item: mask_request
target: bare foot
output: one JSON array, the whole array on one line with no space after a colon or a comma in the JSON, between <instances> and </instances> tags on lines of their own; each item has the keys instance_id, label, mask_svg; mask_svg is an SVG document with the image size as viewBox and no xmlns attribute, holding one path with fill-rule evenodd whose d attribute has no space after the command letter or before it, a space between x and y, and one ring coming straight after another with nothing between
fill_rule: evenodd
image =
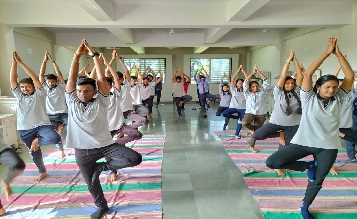
<instances>
[{"instance_id":1,"label":"bare foot","mask_svg":"<svg viewBox=\"0 0 357 219\"><path fill-rule=\"evenodd\" d=\"M6 210L2 207L1 209L0 207L0 216L2 216L6 214Z\"/></svg>"},{"instance_id":2,"label":"bare foot","mask_svg":"<svg viewBox=\"0 0 357 219\"><path fill-rule=\"evenodd\" d=\"M254 131L252 130L250 130L250 134L253 135L254 133Z\"/></svg>"},{"instance_id":3,"label":"bare foot","mask_svg":"<svg viewBox=\"0 0 357 219\"><path fill-rule=\"evenodd\" d=\"M150 120L152 116L151 114L148 114L147 117L148 120Z\"/></svg>"},{"instance_id":4,"label":"bare foot","mask_svg":"<svg viewBox=\"0 0 357 219\"><path fill-rule=\"evenodd\" d=\"M64 151L60 151L58 157L59 159L63 159L66 155Z\"/></svg>"},{"instance_id":5,"label":"bare foot","mask_svg":"<svg viewBox=\"0 0 357 219\"><path fill-rule=\"evenodd\" d=\"M280 139L279 137L279 143L284 146L286 145L285 139Z\"/></svg>"},{"instance_id":6,"label":"bare foot","mask_svg":"<svg viewBox=\"0 0 357 219\"><path fill-rule=\"evenodd\" d=\"M6 200L9 201L9 197L13 194L13 192L9 184L6 184L3 180L1 183L1 187L2 187L5 194ZM1 212L0 214L1 216Z\"/></svg>"},{"instance_id":7,"label":"bare foot","mask_svg":"<svg viewBox=\"0 0 357 219\"><path fill-rule=\"evenodd\" d=\"M250 147L250 150L254 153L258 153L258 150L253 147Z\"/></svg>"},{"instance_id":8,"label":"bare foot","mask_svg":"<svg viewBox=\"0 0 357 219\"><path fill-rule=\"evenodd\" d=\"M335 167L333 166L332 166L329 172L331 174L335 176L339 175L338 174L338 173Z\"/></svg>"},{"instance_id":9,"label":"bare foot","mask_svg":"<svg viewBox=\"0 0 357 219\"><path fill-rule=\"evenodd\" d=\"M280 169L274 169L275 172L280 176L285 176L285 171Z\"/></svg>"},{"instance_id":10,"label":"bare foot","mask_svg":"<svg viewBox=\"0 0 357 219\"><path fill-rule=\"evenodd\" d=\"M209 99L207 102L208 105L211 103Z\"/></svg>"},{"instance_id":11,"label":"bare foot","mask_svg":"<svg viewBox=\"0 0 357 219\"><path fill-rule=\"evenodd\" d=\"M41 173L38 177L37 176L35 180L39 182L41 181L48 176L47 172L43 172L45 173Z\"/></svg>"},{"instance_id":12,"label":"bare foot","mask_svg":"<svg viewBox=\"0 0 357 219\"><path fill-rule=\"evenodd\" d=\"M339 137L343 138L344 136L345 138L345 134L344 134L340 132L339 135Z\"/></svg>"},{"instance_id":13,"label":"bare foot","mask_svg":"<svg viewBox=\"0 0 357 219\"><path fill-rule=\"evenodd\" d=\"M35 138L32 143L31 145L30 152L34 152L38 150L39 149L38 138Z\"/></svg>"},{"instance_id":14,"label":"bare foot","mask_svg":"<svg viewBox=\"0 0 357 219\"><path fill-rule=\"evenodd\" d=\"M184 117L180 116L179 115L179 119L182 119Z\"/></svg>"},{"instance_id":15,"label":"bare foot","mask_svg":"<svg viewBox=\"0 0 357 219\"><path fill-rule=\"evenodd\" d=\"M183 102L184 101L179 101L181 102L177 105L180 107L182 106Z\"/></svg>"},{"instance_id":16,"label":"bare foot","mask_svg":"<svg viewBox=\"0 0 357 219\"><path fill-rule=\"evenodd\" d=\"M116 136L118 139L123 137L125 135L122 133L118 133L120 134L116 134L118 135Z\"/></svg>"},{"instance_id":17,"label":"bare foot","mask_svg":"<svg viewBox=\"0 0 357 219\"><path fill-rule=\"evenodd\" d=\"M119 174L111 173L110 176L109 180L111 184L112 183L114 182L117 181Z\"/></svg>"},{"instance_id":18,"label":"bare foot","mask_svg":"<svg viewBox=\"0 0 357 219\"><path fill-rule=\"evenodd\" d=\"M64 125L63 124L59 124L57 127L56 131L59 135L60 133L61 135L62 131Z\"/></svg>"}]
</instances>

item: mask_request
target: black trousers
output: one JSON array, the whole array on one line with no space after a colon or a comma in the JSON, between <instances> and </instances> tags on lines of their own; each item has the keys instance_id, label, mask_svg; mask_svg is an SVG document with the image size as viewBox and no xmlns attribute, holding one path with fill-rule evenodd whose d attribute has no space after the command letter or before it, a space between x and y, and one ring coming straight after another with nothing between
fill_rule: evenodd
<instances>
[{"instance_id":1,"label":"black trousers","mask_svg":"<svg viewBox=\"0 0 357 219\"><path fill-rule=\"evenodd\" d=\"M148 99L144 100L142 100L143 105L148 108L149 112L149 114L153 114L152 113L153 102L154 96L150 96Z\"/></svg>"},{"instance_id":2,"label":"black trousers","mask_svg":"<svg viewBox=\"0 0 357 219\"><path fill-rule=\"evenodd\" d=\"M216 116L221 116L222 112L229 108L230 107L223 107L219 106L216 113ZM229 118L227 117L225 117L225 121L224 125L225 127L228 126L229 122Z\"/></svg>"},{"instance_id":3,"label":"black trousers","mask_svg":"<svg viewBox=\"0 0 357 219\"><path fill-rule=\"evenodd\" d=\"M293 126L283 126L270 123L267 123L260 128L253 134L253 138L256 140L263 140L269 138L274 138L279 137L280 133L277 131L284 131L286 146L287 146L290 145L290 142L296 133L298 129L299 125ZM279 143L279 150L283 148L284 146Z\"/></svg>"},{"instance_id":4,"label":"black trousers","mask_svg":"<svg viewBox=\"0 0 357 219\"><path fill-rule=\"evenodd\" d=\"M99 176L100 172L110 170L115 170L139 165L142 161L142 156L137 152L122 145L116 144L116 143L105 147L92 149L75 149L75 156L77 164L78 165L82 175L87 183L88 189L94 199L94 202L97 207L103 207L107 206L107 202L104 196L102 188L99 180ZM96 163L96 161L104 157L109 158L109 162Z\"/></svg>"},{"instance_id":5,"label":"black trousers","mask_svg":"<svg viewBox=\"0 0 357 219\"><path fill-rule=\"evenodd\" d=\"M304 161L297 161L300 159L305 157L309 155L313 155L315 161L317 161L317 167L315 177L315 181L311 182L309 180L304 199L304 204L311 205L318 193L322 187L323 182L329 171L333 165L336 159L338 151L337 149L326 149L303 146L295 144L290 144L290 145L279 150L270 156L266 161L266 166L272 169L288 169L298 171L304 171L308 168L308 163Z\"/></svg>"},{"instance_id":6,"label":"black trousers","mask_svg":"<svg viewBox=\"0 0 357 219\"><path fill-rule=\"evenodd\" d=\"M155 94L157 98L156 106L158 106L160 104L161 96L161 90L155 90Z\"/></svg>"},{"instance_id":7,"label":"black trousers","mask_svg":"<svg viewBox=\"0 0 357 219\"><path fill-rule=\"evenodd\" d=\"M342 139L352 142L353 144L357 144L357 131L356 131L351 128L340 128L339 131L344 134L346 135L342 138Z\"/></svg>"},{"instance_id":8,"label":"black trousers","mask_svg":"<svg viewBox=\"0 0 357 219\"><path fill-rule=\"evenodd\" d=\"M0 163L8 167L8 172L3 180L4 182L8 184L16 177L22 173L26 166L24 162L21 158L13 149L9 148L0 152Z\"/></svg>"}]
</instances>

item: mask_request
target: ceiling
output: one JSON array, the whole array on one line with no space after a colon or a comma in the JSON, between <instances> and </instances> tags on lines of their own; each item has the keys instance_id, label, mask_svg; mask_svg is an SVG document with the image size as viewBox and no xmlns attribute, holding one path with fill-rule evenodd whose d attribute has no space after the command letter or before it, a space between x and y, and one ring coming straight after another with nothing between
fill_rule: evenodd
<instances>
[{"instance_id":1,"label":"ceiling","mask_svg":"<svg viewBox=\"0 0 357 219\"><path fill-rule=\"evenodd\" d=\"M55 35L56 45L67 46L77 46L82 38L86 38L94 47L130 47L139 53L145 53L145 47L193 47L195 53L200 53L211 47L237 47L271 45L278 45L282 33L299 28L310 28L337 27L351 24L355 0L202 0L83 0L0 0L0 23L4 23L17 28L26 27L38 27L46 29Z\"/></svg>"}]
</instances>

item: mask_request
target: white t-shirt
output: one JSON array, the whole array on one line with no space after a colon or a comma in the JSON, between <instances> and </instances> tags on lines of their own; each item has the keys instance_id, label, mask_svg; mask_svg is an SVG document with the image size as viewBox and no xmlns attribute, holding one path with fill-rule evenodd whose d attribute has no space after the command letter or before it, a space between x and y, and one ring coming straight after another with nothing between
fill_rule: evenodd
<instances>
[{"instance_id":1,"label":"white t-shirt","mask_svg":"<svg viewBox=\"0 0 357 219\"><path fill-rule=\"evenodd\" d=\"M302 115L299 127L295 135L291 141L291 143L315 148L332 149L337 149L341 148L341 142L339 136L340 114L341 108L348 93L341 88L339 88L338 92L328 102L326 106L324 102L311 88L307 91L301 90L300 95L302 106Z\"/></svg>"},{"instance_id":2,"label":"white t-shirt","mask_svg":"<svg viewBox=\"0 0 357 219\"><path fill-rule=\"evenodd\" d=\"M140 92L140 89L137 83L136 85L132 86L130 91L132 99L132 104L134 105L138 105L142 104L142 100Z\"/></svg>"},{"instance_id":3,"label":"white t-shirt","mask_svg":"<svg viewBox=\"0 0 357 219\"><path fill-rule=\"evenodd\" d=\"M114 88L112 92L110 94L110 98L109 96L110 101L108 109L108 117L107 115L109 126L109 130L111 131L120 129L123 125L124 121L124 118L121 106L121 92L117 89L114 87L112 88Z\"/></svg>"},{"instance_id":4,"label":"white t-shirt","mask_svg":"<svg viewBox=\"0 0 357 219\"><path fill-rule=\"evenodd\" d=\"M46 110L46 101L47 93L44 88L38 89L40 88L35 88L34 94L30 95L26 95L21 92L20 85L17 85L16 89L12 89L12 93L13 93L17 100L17 107L18 111L17 116L17 130L28 130L44 125L52 125L48 117Z\"/></svg>"},{"instance_id":5,"label":"white t-shirt","mask_svg":"<svg viewBox=\"0 0 357 219\"><path fill-rule=\"evenodd\" d=\"M151 89L151 93L150 96L155 96L155 92L156 80L155 82L154 80L150 82L154 83L154 87Z\"/></svg>"},{"instance_id":6,"label":"white t-shirt","mask_svg":"<svg viewBox=\"0 0 357 219\"><path fill-rule=\"evenodd\" d=\"M146 99L150 98L150 97L152 90L153 89L154 89L156 84L154 83L156 82L149 82L147 86L143 85L145 84L139 83L138 82L139 89L140 87L140 92L142 100L146 100Z\"/></svg>"},{"instance_id":7,"label":"white t-shirt","mask_svg":"<svg viewBox=\"0 0 357 219\"><path fill-rule=\"evenodd\" d=\"M68 115L67 138L66 142L68 148L87 149L91 149L105 147L114 143L114 142L110 134L109 127L108 118L109 96L105 96L99 91L96 99L86 105L79 100L76 94L76 89L71 92L66 94L66 100L68 107Z\"/></svg>"},{"instance_id":8,"label":"white t-shirt","mask_svg":"<svg viewBox=\"0 0 357 219\"><path fill-rule=\"evenodd\" d=\"M340 124L339 128L349 128L353 127L353 117L352 119L353 111L352 105L351 103L354 93L353 91L350 91L341 107L340 116Z\"/></svg>"},{"instance_id":9,"label":"white t-shirt","mask_svg":"<svg viewBox=\"0 0 357 219\"><path fill-rule=\"evenodd\" d=\"M47 92L46 105L47 114L54 115L52 114L66 113L68 112L66 104L65 95L66 84L64 83L58 82L56 87L54 88L49 88L46 83L47 82L43 82L42 84L44 88L45 88Z\"/></svg>"},{"instance_id":10,"label":"white t-shirt","mask_svg":"<svg viewBox=\"0 0 357 219\"><path fill-rule=\"evenodd\" d=\"M230 91L232 95L232 96L229 108L244 109L246 109L246 100L244 95L243 88L242 91L238 91L237 87L235 86L230 86Z\"/></svg>"},{"instance_id":11,"label":"white t-shirt","mask_svg":"<svg viewBox=\"0 0 357 219\"><path fill-rule=\"evenodd\" d=\"M131 89L131 82L126 80L125 80L124 84L121 87L121 91L122 101L121 103L123 112L129 111L130 110L134 110L132 102Z\"/></svg>"},{"instance_id":12,"label":"white t-shirt","mask_svg":"<svg viewBox=\"0 0 357 219\"><path fill-rule=\"evenodd\" d=\"M180 83L174 82L173 85L173 97L181 97L185 96L184 88L184 84L182 80Z\"/></svg>"}]
</instances>

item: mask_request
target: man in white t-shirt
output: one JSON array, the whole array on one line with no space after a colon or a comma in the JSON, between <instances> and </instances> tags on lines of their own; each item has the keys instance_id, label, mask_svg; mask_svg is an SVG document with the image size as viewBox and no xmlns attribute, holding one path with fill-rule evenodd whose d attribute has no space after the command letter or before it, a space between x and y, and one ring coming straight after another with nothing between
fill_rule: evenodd
<instances>
[{"instance_id":1,"label":"man in white t-shirt","mask_svg":"<svg viewBox=\"0 0 357 219\"><path fill-rule=\"evenodd\" d=\"M141 98L140 88L137 82L137 76L131 76L131 88L130 93L132 97L133 102L132 102L135 112L140 115L144 117L147 117L149 113L149 111L144 105L142 102L142 96Z\"/></svg>"},{"instance_id":2,"label":"man in white t-shirt","mask_svg":"<svg viewBox=\"0 0 357 219\"><path fill-rule=\"evenodd\" d=\"M156 79L156 75L155 72L152 76L153 78L151 82L148 76L145 77L144 74L141 74L140 80L138 85L139 87L140 93L142 100L142 102L146 108L146 105L149 111L148 118L151 118L152 112L153 102L153 98L150 96L153 94L156 84L161 82L162 78L162 73L157 81Z\"/></svg>"},{"instance_id":3,"label":"man in white t-shirt","mask_svg":"<svg viewBox=\"0 0 357 219\"><path fill-rule=\"evenodd\" d=\"M182 80L183 77L184 79L185 74L182 72L180 67L177 67L174 73L173 74L172 80L173 86L173 92L174 102L176 103L177 111L180 119L181 117L182 119L182 114L181 112L184 105L185 104L190 101L192 100L192 96L188 95L185 94L184 89L184 83ZM176 76L177 74L178 71L180 74L180 76Z\"/></svg>"},{"instance_id":4,"label":"man in white t-shirt","mask_svg":"<svg viewBox=\"0 0 357 219\"><path fill-rule=\"evenodd\" d=\"M12 92L17 100L17 128L21 139L29 150L33 160L40 174L35 180L40 181L48 175L44 163L40 146L60 143L61 139L60 135L55 131L46 113L46 101L47 93L36 74L23 62L15 51L13 54L13 61L10 76L10 80ZM19 64L30 78L24 78L18 82L18 75L17 68Z\"/></svg>"},{"instance_id":5,"label":"man in white t-shirt","mask_svg":"<svg viewBox=\"0 0 357 219\"><path fill-rule=\"evenodd\" d=\"M142 155L131 149L119 144L115 143L110 134L109 125L107 117L109 104L109 87L105 78L104 70L100 62L99 55L84 39L76 52L73 59L66 88L66 100L68 108L68 121L67 146L75 149L75 155L77 164L87 184L89 191L94 199L95 205L99 208L95 212L91 214L91 219L100 219L109 209L108 205L103 193L99 178L101 172L107 170L115 170L135 166L140 164L142 160ZM92 78L82 78L77 81L80 56L87 54L92 56L97 70L97 83ZM108 158L108 162L97 163L97 161L105 157ZM98 94L96 98L93 97Z\"/></svg>"},{"instance_id":6,"label":"man in white t-shirt","mask_svg":"<svg viewBox=\"0 0 357 219\"><path fill-rule=\"evenodd\" d=\"M47 93L46 104L46 110L51 123L59 134L61 135L63 127L66 131L68 120L68 113L65 98L65 90L66 86L65 81L63 77L59 68L56 63L47 51L46 51L44 59L41 68L40 72L39 79ZM55 68L56 75L50 74L45 76L46 64L49 59ZM56 144L57 148L61 151L59 158L64 158L65 156L62 140L60 143Z\"/></svg>"}]
</instances>

